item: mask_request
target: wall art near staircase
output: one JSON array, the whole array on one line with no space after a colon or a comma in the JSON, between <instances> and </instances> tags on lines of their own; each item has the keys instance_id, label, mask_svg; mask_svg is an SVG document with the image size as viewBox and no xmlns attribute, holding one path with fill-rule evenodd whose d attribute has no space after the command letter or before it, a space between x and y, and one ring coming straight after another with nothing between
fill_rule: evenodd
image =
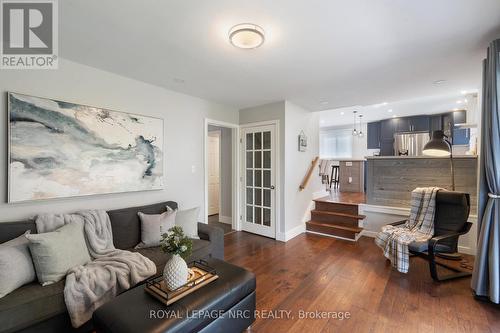
<instances>
[{"instance_id":1,"label":"wall art near staircase","mask_svg":"<svg viewBox=\"0 0 500 333\"><path fill-rule=\"evenodd\" d=\"M8 92L9 125L9 202L17 202L44 199L124 192L163 189L163 119L149 117L71 103Z\"/></svg>"}]
</instances>

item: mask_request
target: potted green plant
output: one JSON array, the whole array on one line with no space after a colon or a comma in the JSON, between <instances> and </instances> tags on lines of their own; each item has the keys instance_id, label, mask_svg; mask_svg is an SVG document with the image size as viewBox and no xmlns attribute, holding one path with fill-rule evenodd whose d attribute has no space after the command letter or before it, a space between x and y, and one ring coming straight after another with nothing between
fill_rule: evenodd
<instances>
[{"instance_id":1,"label":"potted green plant","mask_svg":"<svg viewBox=\"0 0 500 333\"><path fill-rule=\"evenodd\" d=\"M171 257L166 264L163 273L163 275L167 288L174 290L187 283L189 275L189 271L185 260L192 254L192 240L184 235L182 228L178 226L174 226L168 230L168 232L163 234L160 244L161 244L161 249L166 253L171 254Z\"/></svg>"}]
</instances>

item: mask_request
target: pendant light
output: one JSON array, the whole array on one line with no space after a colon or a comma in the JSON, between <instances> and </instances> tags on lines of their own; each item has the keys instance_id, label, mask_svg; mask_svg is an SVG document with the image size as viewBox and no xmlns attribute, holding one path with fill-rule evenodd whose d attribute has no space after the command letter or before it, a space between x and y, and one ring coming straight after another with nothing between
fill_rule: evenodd
<instances>
[{"instance_id":1,"label":"pendant light","mask_svg":"<svg viewBox=\"0 0 500 333\"><path fill-rule=\"evenodd\" d=\"M359 115L359 128L358 137L363 137L364 135L364 134L362 130L362 119L363 115Z\"/></svg>"},{"instance_id":2,"label":"pendant light","mask_svg":"<svg viewBox=\"0 0 500 333\"><path fill-rule=\"evenodd\" d=\"M358 134L357 130L356 127L357 129L356 117L357 111L353 111L353 127L352 134L353 136L357 136Z\"/></svg>"}]
</instances>

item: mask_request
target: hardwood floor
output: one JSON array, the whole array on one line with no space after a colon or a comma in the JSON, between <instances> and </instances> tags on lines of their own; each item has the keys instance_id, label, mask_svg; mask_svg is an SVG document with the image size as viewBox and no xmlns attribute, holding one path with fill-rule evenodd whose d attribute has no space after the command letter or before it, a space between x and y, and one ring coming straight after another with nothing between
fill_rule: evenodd
<instances>
[{"instance_id":1,"label":"hardwood floor","mask_svg":"<svg viewBox=\"0 0 500 333\"><path fill-rule=\"evenodd\" d=\"M231 224L223 223L219 221L219 215L217 214L209 216L208 217L208 224L214 226L221 228L224 232L224 234L227 234L230 233L235 231L232 228Z\"/></svg>"},{"instance_id":2,"label":"hardwood floor","mask_svg":"<svg viewBox=\"0 0 500 333\"><path fill-rule=\"evenodd\" d=\"M335 203L352 204L362 204L366 203L366 196L364 192L341 192L337 190L332 190L329 195L316 200L317 201L331 202Z\"/></svg>"},{"instance_id":3,"label":"hardwood floor","mask_svg":"<svg viewBox=\"0 0 500 333\"><path fill-rule=\"evenodd\" d=\"M247 268L257 275L257 310L275 311L260 314L269 318L258 318L251 328L252 332L437 332L500 332L500 307L473 299L470 288L470 277L439 284L431 280L427 264L422 258L412 258L409 274L402 274L392 269L371 238L362 237L358 244L310 234L302 234L285 243L243 232L236 232L225 236L225 261ZM300 311L347 311L351 314L349 319L299 319ZM279 310L291 311L289 318L285 315L283 319L271 319L273 314L279 314Z\"/></svg>"}]
</instances>

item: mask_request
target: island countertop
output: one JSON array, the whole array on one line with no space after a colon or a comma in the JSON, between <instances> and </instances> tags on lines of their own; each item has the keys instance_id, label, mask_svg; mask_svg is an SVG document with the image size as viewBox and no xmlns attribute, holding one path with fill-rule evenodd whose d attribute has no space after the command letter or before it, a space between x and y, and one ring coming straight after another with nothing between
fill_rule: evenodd
<instances>
[{"instance_id":1,"label":"island countertop","mask_svg":"<svg viewBox=\"0 0 500 333\"><path fill-rule=\"evenodd\" d=\"M366 159L368 160L372 159L376 160L381 159L449 159L449 157L445 157L427 156L367 156ZM477 159L478 155L453 155L453 159L465 159L463 158Z\"/></svg>"}]
</instances>

